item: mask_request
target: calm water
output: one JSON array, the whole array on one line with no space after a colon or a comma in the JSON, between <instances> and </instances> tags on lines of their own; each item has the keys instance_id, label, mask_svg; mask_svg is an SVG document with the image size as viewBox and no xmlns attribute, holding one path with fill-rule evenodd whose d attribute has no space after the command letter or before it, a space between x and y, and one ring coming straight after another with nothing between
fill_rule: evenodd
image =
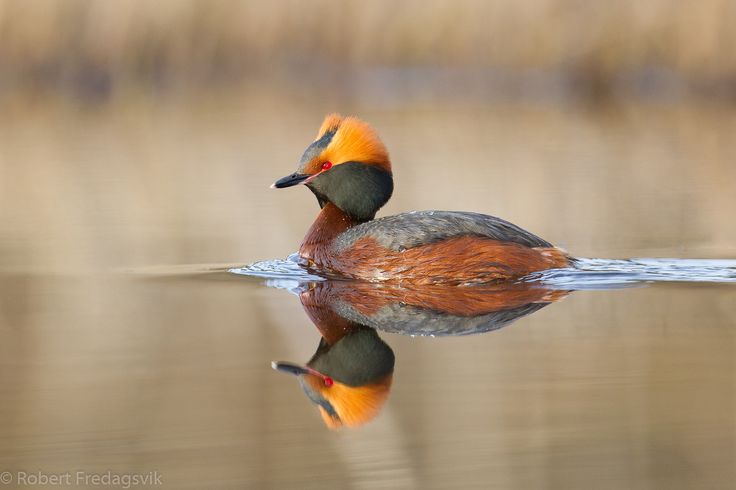
<instances>
[{"instance_id":1,"label":"calm water","mask_svg":"<svg viewBox=\"0 0 736 490\"><path fill-rule=\"evenodd\" d=\"M166 488L364 488L727 489L736 482L736 284L731 284L735 256L736 116L725 109L622 107L591 110L497 106L475 109L434 106L385 111L347 106L378 126L393 154L397 193L382 214L418 209L470 210L502 216L583 257L658 257L712 260L708 262L587 262L588 276L551 274L539 288L484 292L483 301L454 298L454 304L488 306L470 315L420 313L412 302L422 291L408 293L379 319L364 312L351 287L318 281L305 284L289 270L271 279L236 276L225 269L292 254L318 208L306 189L269 190L271 181L291 171L328 107L285 103L262 93L257 99L235 97L202 101L128 101L100 110L81 110L51 101L10 108L0 128L0 471L159 473ZM390 392L375 419L356 429L328 430L295 379L270 369L273 359L305 364L316 351L322 336L301 305L334 305L353 322L368 321L396 357ZM357 298L394 298L397 292L366 289Z\"/></svg>"}]
</instances>

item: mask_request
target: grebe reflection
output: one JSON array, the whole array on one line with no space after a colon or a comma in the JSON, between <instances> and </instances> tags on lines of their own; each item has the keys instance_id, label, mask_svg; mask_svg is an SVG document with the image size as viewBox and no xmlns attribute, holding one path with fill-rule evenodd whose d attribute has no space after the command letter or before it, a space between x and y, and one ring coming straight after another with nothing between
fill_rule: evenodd
<instances>
[{"instance_id":1,"label":"grebe reflection","mask_svg":"<svg viewBox=\"0 0 736 490\"><path fill-rule=\"evenodd\" d=\"M392 350L378 335L377 330L399 334L429 336L456 336L494 331L565 297L569 292L545 289L533 284L492 284L465 288L436 286L419 288L405 288L383 284L341 281L323 281L303 284L297 291L305 311L322 336L315 353L305 366L283 361L273 362L273 369L298 376L301 387L311 402L316 405L328 428L357 427L375 418L386 401L392 384L395 358Z\"/></svg>"}]
</instances>

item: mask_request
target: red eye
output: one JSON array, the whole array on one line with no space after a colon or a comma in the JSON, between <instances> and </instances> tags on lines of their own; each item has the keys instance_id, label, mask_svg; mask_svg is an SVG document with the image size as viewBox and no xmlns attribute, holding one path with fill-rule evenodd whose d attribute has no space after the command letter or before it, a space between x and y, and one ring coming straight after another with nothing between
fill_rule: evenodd
<instances>
[{"instance_id":1,"label":"red eye","mask_svg":"<svg viewBox=\"0 0 736 490\"><path fill-rule=\"evenodd\" d=\"M325 376L324 378L324 382L325 386L330 387L334 384L334 380L333 382L332 378Z\"/></svg>"},{"instance_id":2,"label":"red eye","mask_svg":"<svg viewBox=\"0 0 736 490\"><path fill-rule=\"evenodd\" d=\"M327 170L331 168L332 167L332 163L328 161L324 162L323 162L321 167L322 167L323 170Z\"/></svg>"}]
</instances>

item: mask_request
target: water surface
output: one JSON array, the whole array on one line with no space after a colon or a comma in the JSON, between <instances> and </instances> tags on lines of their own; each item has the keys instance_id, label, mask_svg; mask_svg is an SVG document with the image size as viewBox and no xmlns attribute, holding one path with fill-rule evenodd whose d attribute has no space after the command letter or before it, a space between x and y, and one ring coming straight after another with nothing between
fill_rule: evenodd
<instances>
[{"instance_id":1,"label":"water surface","mask_svg":"<svg viewBox=\"0 0 736 490\"><path fill-rule=\"evenodd\" d=\"M342 108L373 121L387 142L395 165L396 193L382 214L418 209L468 210L501 216L584 258L660 257L668 261L588 262L589 276L552 273L543 278L557 291L605 288L571 292L499 329L473 335L435 337L378 331L396 355L391 393L377 418L355 430L329 431L294 379L270 369L273 359L306 363L322 338L295 295L303 277L249 278L227 273L226 269L293 253L318 207L304 188L273 192L267 185L292 169L327 107L262 96L158 104L134 100L99 111L83 111L54 103L11 108L0 123L0 401L0 470L160 472L167 488L555 488L566 489L731 488L736 478L736 418L734 343L736 293L731 262L673 262L668 259L736 259L734 116L722 110L626 106L580 110L500 105L486 108L420 107L385 112L356 105ZM650 282L652 269L670 279L682 270L710 275L708 282ZM626 265L634 277L609 269Z\"/></svg>"}]
</instances>

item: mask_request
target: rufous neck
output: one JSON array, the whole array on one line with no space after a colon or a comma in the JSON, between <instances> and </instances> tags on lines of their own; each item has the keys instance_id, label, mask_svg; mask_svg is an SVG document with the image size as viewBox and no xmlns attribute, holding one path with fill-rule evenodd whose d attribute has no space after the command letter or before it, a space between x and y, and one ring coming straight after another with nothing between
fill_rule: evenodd
<instances>
[{"instance_id":1,"label":"rufous neck","mask_svg":"<svg viewBox=\"0 0 736 490\"><path fill-rule=\"evenodd\" d=\"M300 247L300 252L317 248L327 247L337 236L357 224L359 222L333 204L328 202L322 209L314 222L308 231Z\"/></svg>"},{"instance_id":2,"label":"rufous neck","mask_svg":"<svg viewBox=\"0 0 736 490\"><path fill-rule=\"evenodd\" d=\"M332 282L326 281L317 284L300 293L300 299L303 307L308 316L318 329L326 342L330 345L334 344L356 328L360 327L360 325L339 315L333 308L336 301L339 301L339 296L335 296L335 290Z\"/></svg>"}]
</instances>

